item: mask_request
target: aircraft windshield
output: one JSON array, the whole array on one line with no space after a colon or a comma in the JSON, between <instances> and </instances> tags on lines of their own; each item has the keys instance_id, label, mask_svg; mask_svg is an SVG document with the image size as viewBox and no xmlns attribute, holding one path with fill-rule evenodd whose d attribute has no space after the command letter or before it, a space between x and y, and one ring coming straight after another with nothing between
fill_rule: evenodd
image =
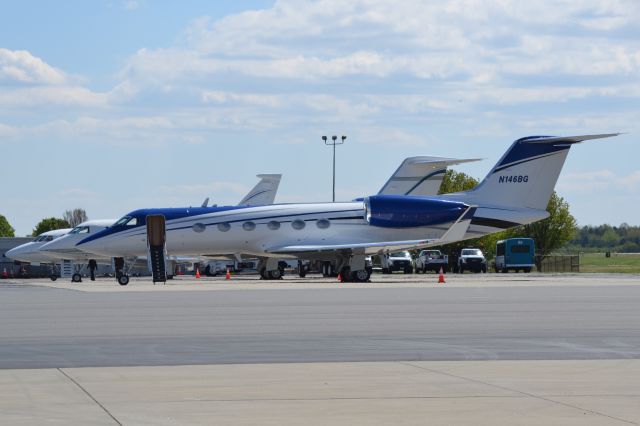
<instances>
[{"instance_id":1,"label":"aircraft windshield","mask_svg":"<svg viewBox=\"0 0 640 426\"><path fill-rule=\"evenodd\" d=\"M138 225L138 221L137 218L129 216L124 216L124 217L118 220L113 226L134 226Z\"/></svg>"},{"instance_id":2,"label":"aircraft windshield","mask_svg":"<svg viewBox=\"0 0 640 426\"><path fill-rule=\"evenodd\" d=\"M78 234L89 233L89 227L87 226L77 226L68 234Z\"/></svg>"}]
</instances>

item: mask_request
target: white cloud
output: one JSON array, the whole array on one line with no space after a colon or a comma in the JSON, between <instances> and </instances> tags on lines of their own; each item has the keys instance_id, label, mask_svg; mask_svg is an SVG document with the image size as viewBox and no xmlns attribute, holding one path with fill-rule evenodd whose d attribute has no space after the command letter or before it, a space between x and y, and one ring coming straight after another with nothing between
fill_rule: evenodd
<instances>
[{"instance_id":1,"label":"white cloud","mask_svg":"<svg viewBox=\"0 0 640 426\"><path fill-rule=\"evenodd\" d=\"M138 9L140 7L140 3L138 1L134 0L125 0L124 3L124 7L125 9L130 11Z\"/></svg>"},{"instance_id":2,"label":"white cloud","mask_svg":"<svg viewBox=\"0 0 640 426\"><path fill-rule=\"evenodd\" d=\"M0 108L26 108L36 106L44 106L56 108L60 106L97 107L102 107L107 105L108 100L106 95L93 92L83 87L77 86L37 86L33 87L24 87L11 89L0 92Z\"/></svg>"},{"instance_id":3,"label":"white cloud","mask_svg":"<svg viewBox=\"0 0 640 426\"><path fill-rule=\"evenodd\" d=\"M590 2L536 2L525 4L518 1L462 1L428 4L363 0L350 2L326 0L317 2L295 1L279 1L270 9L245 12L214 21L205 18L196 20L186 33L187 46L153 50L143 49L130 59L125 74L148 76L151 80L186 79L230 72L259 77L305 79L362 76L382 77L406 74L425 79L456 77L474 81L511 75L534 75L547 72L575 75L612 75L620 72L630 74L640 71L640 59L637 40L612 40L603 36L601 25L578 35L561 29L585 22L609 22L606 29L617 29L634 24L629 16L640 16L640 8L633 2L619 2L612 8L608 1Z\"/></svg>"},{"instance_id":4,"label":"white cloud","mask_svg":"<svg viewBox=\"0 0 640 426\"><path fill-rule=\"evenodd\" d=\"M0 81L5 81L32 84L63 84L67 82L67 76L61 71L49 65L39 58L33 56L30 52L23 50L11 50L0 47Z\"/></svg>"}]
</instances>

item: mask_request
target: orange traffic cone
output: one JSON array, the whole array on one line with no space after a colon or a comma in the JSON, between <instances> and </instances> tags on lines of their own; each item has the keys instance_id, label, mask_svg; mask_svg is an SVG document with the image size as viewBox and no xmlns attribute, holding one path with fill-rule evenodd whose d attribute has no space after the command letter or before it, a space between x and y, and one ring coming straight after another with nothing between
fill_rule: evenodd
<instances>
[{"instance_id":1,"label":"orange traffic cone","mask_svg":"<svg viewBox=\"0 0 640 426\"><path fill-rule=\"evenodd\" d=\"M199 270L199 268L196 268L196 272L195 277L196 279L200 279L201 277Z\"/></svg>"},{"instance_id":2,"label":"orange traffic cone","mask_svg":"<svg viewBox=\"0 0 640 426\"><path fill-rule=\"evenodd\" d=\"M439 272L439 276L438 283L440 284L444 284L445 282L444 274L443 272L443 268L441 267Z\"/></svg>"},{"instance_id":3,"label":"orange traffic cone","mask_svg":"<svg viewBox=\"0 0 640 426\"><path fill-rule=\"evenodd\" d=\"M337 280L340 282L344 281L342 279L342 277L340 273L337 277Z\"/></svg>"},{"instance_id":4,"label":"orange traffic cone","mask_svg":"<svg viewBox=\"0 0 640 426\"><path fill-rule=\"evenodd\" d=\"M8 278L8 274L6 268L3 269L2 278L4 279Z\"/></svg>"},{"instance_id":5,"label":"orange traffic cone","mask_svg":"<svg viewBox=\"0 0 640 426\"><path fill-rule=\"evenodd\" d=\"M230 270L231 269L227 268L227 273L226 271L225 279L228 280L231 278Z\"/></svg>"}]
</instances>

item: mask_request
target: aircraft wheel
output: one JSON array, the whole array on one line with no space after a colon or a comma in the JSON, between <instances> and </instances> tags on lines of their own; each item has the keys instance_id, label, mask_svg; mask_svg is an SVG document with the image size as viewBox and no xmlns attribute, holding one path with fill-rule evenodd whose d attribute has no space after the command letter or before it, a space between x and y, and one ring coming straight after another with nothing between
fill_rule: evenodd
<instances>
[{"instance_id":1,"label":"aircraft wheel","mask_svg":"<svg viewBox=\"0 0 640 426\"><path fill-rule=\"evenodd\" d=\"M82 278L81 274L77 273L74 273L72 276L72 282L82 282Z\"/></svg>"},{"instance_id":2,"label":"aircraft wheel","mask_svg":"<svg viewBox=\"0 0 640 426\"><path fill-rule=\"evenodd\" d=\"M353 271L351 274L352 281L359 282L366 282L369 280L370 276L369 272L366 270L360 270L356 271Z\"/></svg>"},{"instance_id":3,"label":"aircraft wheel","mask_svg":"<svg viewBox=\"0 0 640 426\"><path fill-rule=\"evenodd\" d=\"M127 275L121 275L118 279L118 283L123 286L127 285L129 282L129 276Z\"/></svg>"},{"instance_id":4,"label":"aircraft wheel","mask_svg":"<svg viewBox=\"0 0 640 426\"><path fill-rule=\"evenodd\" d=\"M56 281L58 277L56 276L58 275L50 275L51 282L52 281Z\"/></svg>"},{"instance_id":5,"label":"aircraft wheel","mask_svg":"<svg viewBox=\"0 0 640 426\"><path fill-rule=\"evenodd\" d=\"M269 279L282 279L282 273L280 269L275 269L277 270L268 271L268 273L267 274Z\"/></svg>"}]
</instances>

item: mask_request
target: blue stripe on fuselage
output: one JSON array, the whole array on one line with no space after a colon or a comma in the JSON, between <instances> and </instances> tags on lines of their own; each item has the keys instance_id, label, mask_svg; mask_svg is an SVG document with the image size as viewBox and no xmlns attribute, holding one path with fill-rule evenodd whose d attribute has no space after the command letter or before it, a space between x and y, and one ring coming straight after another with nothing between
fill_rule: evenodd
<instances>
[{"instance_id":1,"label":"blue stripe on fuselage","mask_svg":"<svg viewBox=\"0 0 640 426\"><path fill-rule=\"evenodd\" d=\"M201 215L250 208L246 206L223 206L219 207L199 207L177 208L161 208L141 209L133 211L125 215L137 219L137 224L134 226L119 225L106 228L78 242L76 246L81 245L84 243L127 230L135 229L140 227L146 225L146 217L150 215L163 215L167 221L172 220Z\"/></svg>"}]
</instances>

